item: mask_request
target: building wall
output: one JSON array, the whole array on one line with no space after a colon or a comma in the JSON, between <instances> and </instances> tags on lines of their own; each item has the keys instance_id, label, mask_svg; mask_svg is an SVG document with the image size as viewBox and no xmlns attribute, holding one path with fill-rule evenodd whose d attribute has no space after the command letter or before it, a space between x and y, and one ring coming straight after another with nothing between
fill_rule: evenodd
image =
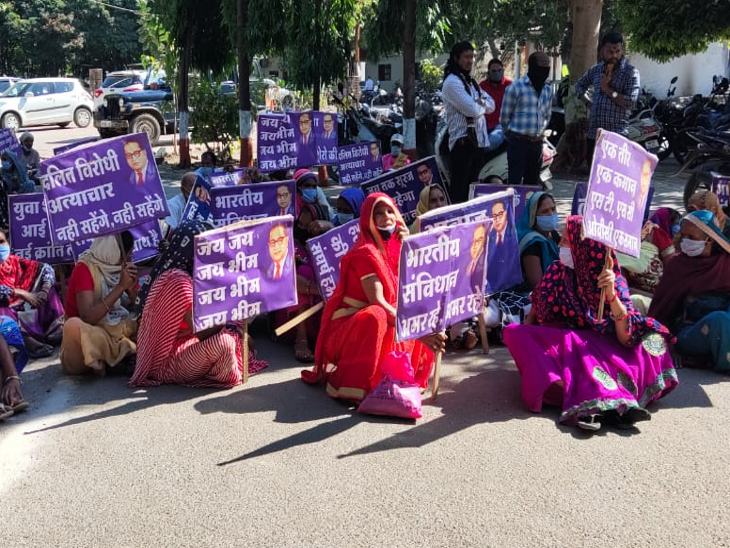
<instances>
[{"instance_id":1,"label":"building wall","mask_svg":"<svg viewBox=\"0 0 730 548\"><path fill-rule=\"evenodd\" d=\"M403 77L403 59L401 55L390 57L382 58L377 61L367 61L365 65L365 79L372 78L375 82L379 81L382 88L390 92L394 90L397 81L402 87ZM435 62L438 66L444 64L449 56L445 54L435 58ZM428 55L422 54L417 56L417 62L433 57ZM387 76L388 71L390 76L386 79L379 76Z\"/></svg>"},{"instance_id":2,"label":"building wall","mask_svg":"<svg viewBox=\"0 0 730 548\"><path fill-rule=\"evenodd\" d=\"M687 96L699 93L705 95L710 93L712 86L712 75L729 76L730 52L727 45L720 43L714 43L703 53L683 56L672 60L666 63L659 63L639 54L630 54L630 61L640 72L641 85L659 97L664 97L672 77L678 76L676 96Z\"/></svg>"}]
</instances>

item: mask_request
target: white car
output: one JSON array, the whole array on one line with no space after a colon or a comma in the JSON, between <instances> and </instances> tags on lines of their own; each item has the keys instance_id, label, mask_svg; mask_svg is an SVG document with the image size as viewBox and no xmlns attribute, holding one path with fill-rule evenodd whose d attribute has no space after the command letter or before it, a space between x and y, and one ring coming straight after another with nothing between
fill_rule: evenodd
<instances>
[{"instance_id":1,"label":"white car","mask_svg":"<svg viewBox=\"0 0 730 548\"><path fill-rule=\"evenodd\" d=\"M142 70L127 70L123 71L117 71L108 73L106 77L98 88L94 92L94 104L96 109L102 105L105 94L109 93L133 91L140 91L144 89L144 82L146 78L146 72Z\"/></svg>"},{"instance_id":2,"label":"white car","mask_svg":"<svg viewBox=\"0 0 730 548\"><path fill-rule=\"evenodd\" d=\"M70 78L38 78L18 81L0 95L0 127L5 128L18 129L22 127L41 125L57 125L64 127L73 122L79 127L86 128L93 120L94 101L79 80Z\"/></svg>"}]
</instances>

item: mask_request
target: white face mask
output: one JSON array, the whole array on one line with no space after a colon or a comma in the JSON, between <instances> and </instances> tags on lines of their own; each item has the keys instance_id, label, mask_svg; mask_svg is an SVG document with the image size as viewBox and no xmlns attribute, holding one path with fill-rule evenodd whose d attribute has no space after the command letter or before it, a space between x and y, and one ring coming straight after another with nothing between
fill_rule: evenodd
<instances>
[{"instance_id":1,"label":"white face mask","mask_svg":"<svg viewBox=\"0 0 730 548\"><path fill-rule=\"evenodd\" d=\"M694 240L687 238L683 238L680 242L680 248L682 252L686 255L690 257L696 257L701 255L704 251L706 245L706 241L702 241Z\"/></svg>"},{"instance_id":2,"label":"white face mask","mask_svg":"<svg viewBox=\"0 0 730 548\"><path fill-rule=\"evenodd\" d=\"M561 246L559 249L559 257L562 264L568 268L574 269L574 263L572 253L570 248Z\"/></svg>"}]
</instances>

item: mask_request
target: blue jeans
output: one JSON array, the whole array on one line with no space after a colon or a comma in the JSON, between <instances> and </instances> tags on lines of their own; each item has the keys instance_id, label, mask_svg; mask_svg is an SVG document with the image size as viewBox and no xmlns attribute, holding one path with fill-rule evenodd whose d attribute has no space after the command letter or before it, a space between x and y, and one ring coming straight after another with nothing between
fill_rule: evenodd
<instances>
[{"instance_id":1,"label":"blue jeans","mask_svg":"<svg viewBox=\"0 0 730 548\"><path fill-rule=\"evenodd\" d=\"M680 354L691 356L710 356L715 370L721 372L730 373L730 311L716 311L707 315L697 322L680 330L676 347Z\"/></svg>"}]
</instances>

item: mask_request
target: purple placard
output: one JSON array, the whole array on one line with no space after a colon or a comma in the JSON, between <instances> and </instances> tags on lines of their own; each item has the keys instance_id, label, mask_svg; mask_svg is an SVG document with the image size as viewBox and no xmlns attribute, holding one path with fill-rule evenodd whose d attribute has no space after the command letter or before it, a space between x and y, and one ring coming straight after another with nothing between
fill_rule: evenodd
<instances>
[{"instance_id":1,"label":"purple placard","mask_svg":"<svg viewBox=\"0 0 730 548\"><path fill-rule=\"evenodd\" d=\"M379 144L374 141L352 144L338 147L337 156L340 183L344 185L357 184L363 183L381 174L383 170L382 163L382 157L380 151Z\"/></svg>"},{"instance_id":2,"label":"purple placard","mask_svg":"<svg viewBox=\"0 0 730 548\"><path fill-rule=\"evenodd\" d=\"M528 185L512 185L508 186L501 184L484 184L478 183L470 185L470 189L469 198L471 199L476 197L504 191L507 188L512 188L515 192L515 219L520 219L525 211L527 201L533 192L543 191L542 186Z\"/></svg>"},{"instance_id":3,"label":"purple placard","mask_svg":"<svg viewBox=\"0 0 730 548\"><path fill-rule=\"evenodd\" d=\"M0 131L0 153L5 152L3 151L8 150L16 155L20 154L21 148L18 140L14 130L7 128L2 128Z\"/></svg>"},{"instance_id":4,"label":"purple placard","mask_svg":"<svg viewBox=\"0 0 730 548\"><path fill-rule=\"evenodd\" d=\"M307 241L307 248L314 265L315 277L320 289L320 293L324 300L328 300L334 292L340 276L340 260L352 247L359 236L360 231L358 218L332 229L320 236L312 238Z\"/></svg>"},{"instance_id":5,"label":"purple placard","mask_svg":"<svg viewBox=\"0 0 730 548\"><path fill-rule=\"evenodd\" d=\"M74 261L71 245L53 246L51 239L50 228L45 205L45 197L43 193L28 193L26 194L12 194L8 196L9 221L10 237L14 254L28 259L51 264L70 263Z\"/></svg>"},{"instance_id":6,"label":"purple placard","mask_svg":"<svg viewBox=\"0 0 730 548\"><path fill-rule=\"evenodd\" d=\"M482 313L484 306L485 265L487 240L488 220L441 228L407 237L403 243L400 259L399 288L396 323L398 341L414 339L445 330L447 326Z\"/></svg>"},{"instance_id":7,"label":"purple placard","mask_svg":"<svg viewBox=\"0 0 730 548\"><path fill-rule=\"evenodd\" d=\"M579 215L584 216L585 208L587 189L587 183L583 182L580 182L576 184L571 206L571 215ZM651 204L655 190L653 184L650 188L645 208L643 220L645 223L648 219L650 214Z\"/></svg>"},{"instance_id":8,"label":"purple placard","mask_svg":"<svg viewBox=\"0 0 730 548\"><path fill-rule=\"evenodd\" d=\"M258 169L265 173L291 169L297 167L297 135L292 127L288 116L280 114L260 114L257 120L257 149Z\"/></svg>"},{"instance_id":9,"label":"purple placard","mask_svg":"<svg viewBox=\"0 0 730 548\"><path fill-rule=\"evenodd\" d=\"M293 239L293 216L284 216L255 221L244 221L195 236L193 321L196 332L233 322L240 322L265 312L293 306L298 303L296 289L296 274Z\"/></svg>"},{"instance_id":10,"label":"purple placard","mask_svg":"<svg viewBox=\"0 0 730 548\"><path fill-rule=\"evenodd\" d=\"M515 219L514 198L514 190L510 188L498 193L478 197L465 203L442 207L420 215L420 231L429 231L442 226L450 226L488 219L492 220L488 237L489 243L486 293L491 294L512 288L523 281Z\"/></svg>"},{"instance_id":11,"label":"purple placard","mask_svg":"<svg viewBox=\"0 0 730 548\"><path fill-rule=\"evenodd\" d=\"M99 137L97 136L92 137L84 138L76 140L72 143L58 147L53 149L54 156L56 156L86 144L99 141Z\"/></svg>"},{"instance_id":12,"label":"purple placard","mask_svg":"<svg viewBox=\"0 0 730 548\"><path fill-rule=\"evenodd\" d=\"M716 194L722 207L726 207L730 206L730 176L721 174L716 172L711 172L712 180L712 192Z\"/></svg>"},{"instance_id":13,"label":"purple placard","mask_svg":"<svg viewBox=\"0 0 730 548\"><path fill-rule=\"evenodd\" d=\"M131 233L134 241L133 254L133 262L138 263L153 258L159 254L159 243L163 239L162 232L159 221L155 220L126 229ZM74 259L78 260L79 256L91 246L94 238L90 239L72 242L71 247Z\"/></svg>"},{"instance_id":14,"label":"purple placard","mask_svg":"<svg viewBox=\"0 0 730 548\"><path fill-rule=\"evenodd\" d=\"M60 245L101 235L117 233L134 226L169 215L165 194L146 133L137 133L93 143L41 162L40 172L52 229L51 234L54 243Z\"/></svg>"},{"instance_id":15,"label":"purple placard","mask_svg":"<svg viewBox=\"0 0 730 548\"><path fill-rule=\"evenodd\" d=\"M658 161L657 157L648 152L644 148L620 135L599 129L587 192L583 227L586 237L593 239L627 255L639 258L641 246L641 230L653 173Z\"/></svg>"},{"instance_id":16,"label":"purple placard","mask_svg":"<svg viewBox=\"0 0 730 548\"><path fill-rule=\"evenodd\" d=\"M376 192L383 192L390 196L396 203L405 221L409 226L415 219L417 206L420 193L425 186L432 184L437 184L443 187L439 171L434 157L431 156L393 171L389 171L361 185L362 190L366 195Z\"/></svg>"},{"instance_id":17,"label":"purple placard","mask_svg":"<svg viewBox=\"0 0 730 548\"><path fill-rule=\"evenodd\" d=\"M215 172L209 176L210 185L213 187L230 186L235 186L239 184L244 175L245 171L243 168L237 168L230 172Z\"/></svg>"}]
</instances>

